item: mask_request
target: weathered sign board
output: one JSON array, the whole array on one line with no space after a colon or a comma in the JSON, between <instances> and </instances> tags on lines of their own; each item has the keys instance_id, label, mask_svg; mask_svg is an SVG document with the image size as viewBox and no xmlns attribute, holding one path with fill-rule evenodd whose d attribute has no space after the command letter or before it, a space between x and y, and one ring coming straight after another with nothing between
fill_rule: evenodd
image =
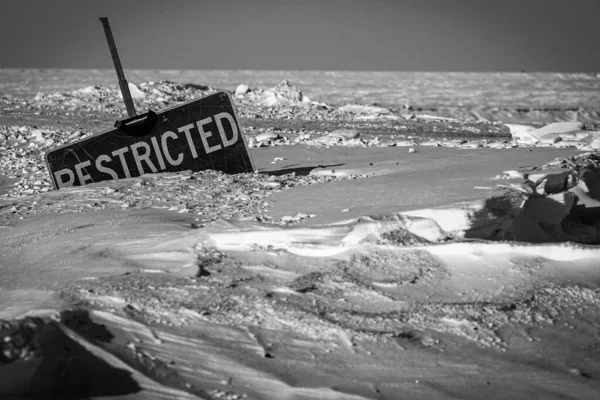
<instances>
[{"instance_id":1,"label":"weathered sign board","mask_svg":"<svg viewBox=\"0 0 600 400\"><path fill-rule=\"evenodd\" d=\"M141 121L142 133L134 124L121 126L64 146L53 149L46 153L46 162L55 188L86 185L95 182L140 176L144 174L166 172L174 172L186 170L199 171L210 169L222 171L230 174L254 171L254 165L248 150L242 130L238 122L232 100L229 94L224 92L217 93L153 114L153 121Z\"/></svg>"}]
</instances>

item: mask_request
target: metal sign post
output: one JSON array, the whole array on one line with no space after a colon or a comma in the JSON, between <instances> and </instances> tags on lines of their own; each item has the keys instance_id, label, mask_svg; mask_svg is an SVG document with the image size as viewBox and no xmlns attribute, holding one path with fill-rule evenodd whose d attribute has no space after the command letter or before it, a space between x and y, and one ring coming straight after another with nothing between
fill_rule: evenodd
<instances>
[{"instance_id":1,"label":"metal sign post","mask_svg":"<svg viewBox=\"0 0 600 400\"><path fill-rule=\"evenodd\" d=\"M103 26L106 38L113 62L116 71L121 92L124 100L128 115L131 118L136 117L136 113L133 101L129 89L127 80L125 78L122 66L119 57L110 26L108 18L101 16L100 20Z\"/></svg>"}]
</instances>

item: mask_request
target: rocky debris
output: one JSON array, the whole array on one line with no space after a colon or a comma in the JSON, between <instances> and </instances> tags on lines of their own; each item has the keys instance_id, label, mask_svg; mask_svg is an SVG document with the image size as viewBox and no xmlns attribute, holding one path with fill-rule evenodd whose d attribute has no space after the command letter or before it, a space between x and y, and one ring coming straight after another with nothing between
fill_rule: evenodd
<instances>
[{"instance_id":1,"label":"rocky debris","mask_svg":"<svg viewBox=\"0 0 600 400\"><path fill-rule=\"evenodd\" d=\"M241 84L236 91L235 100L242 116L261 119L302 121L306 120L327 121L337 128L332 130L324 126L313 128L256 128L249 126L245 129L249 147L263 147L301 144L320 147L338 146L359 147L374 147L405 146L417 150L419 146L451 147L468 149L483 148L497 149L535 146L572 147L588 151L600 149L600 132L592 126L575 122L555 123L539 128L533 126L458 120L454 118L431 117L426 114L401 115L385 108L373 105L348 104L338 108L308 100L301 91L287 81L267 90L253 89ZM0 127L0 167L4 175L17 180L9 191L11 195L29 195L49 191L52 187L46 171L43 156L47 150L93 134L82 129L69 130L52 128L7 125ZM116 114L123 110L120 92L112 88L96 85L64 93L37 94L33 100L3 97L3 103L18 109L53 114L83 112L91 114L101 111ZM174 105L212 93L217 89L204 86L163 81L131 85L137 107L159 109L169 105ZM512 134L512 142L503 138L489 139L457 139L444 137L433 140L426 135L435 135L439 132L454 135L504 135L505 130ZM356 119L364 116L375 117L373 121ZM398 116L399 120L382 118L387 116Z\"/></svg>"},{"instance_id":2,"label":"rocky debris","mask_svg":"<svg viewBox=\"0 0 600 400\"><path fill-rule=\"evenodd\" d=\"M595 150L596 150L600 149L600 132L594 132L594 138L590 143L590 147Z\"/></svg>"},{"instance_id":3,"label":"rocky debris","mask_svg":"<svg viewBox=\"0 0 600 400\"><path fill-rule=\"evenodd\" d=\"M65 143L71 139L82 136L80 131L71 132L64 130L41 129L25 126L6 126L0 127L7 139L0 145L0 171L9 178L18 179L11 191L13 195L26 194L32 194L36 192L44 192L51 189L52 184L48 176L45 164L44 155L48 149Z\"/></svg>"},{"instance_id":4,"label":"rocky debris","mask_svg":"<svg viewBox=\"0 0 600 400\"><path fill-rule=\"evenodd\" d=\"M600 121L600 111L590 103L590 107L513 107L485 106L484 105L427 107L409 106L407 110L414 113L419 112L426 112L429 114L415 114L426 118L455 118L459 120L472 119L479 121L501 121L512 124L546 124L561 121L577 121L590 124L598 124Z\"/></svg>"},{"instance_id":5,"label":"rocky debris","mask_svg":"<svg viewBox=\"0 0 600 400\"><path fill-rule=\"evenodd\" d=\"M329 133L329 136L336 137L340 137L344 139L355 139L359 137L360 135L359 130L338 129L340 130L335 130Z\"/></svg>"},{"instance_id":6,"label":"rocky debris","mask_svg":"<svg viewBox=\"0 0 600 400\"><path fill-rule=\"evenodd\" d=\"M318 147L343 146L348 147L407 147L426 146L460 148L470 149L483 147L500 149L518 147L515 143L505 139L493 140L489 139L479 140L454 139L446 138L439 140L430 140L426 138L418 139L414 136L408 136L412 140L395 140L399 138L407 138L407 135L385 135L384 138L374 135L368 131L361 132L356 129L339 129L328 133L321 130L287 129L278 131L258 129L258 135L252 126L245 129L249 137L248 142L250 148L259 147L294 145L300 144Z\"/></svg>"},{"instance_id":7,"label":"rocky debris","mask_svg":"<svg viewBox=\"0 0 600 400\"><path fill-rule=\"evenodd\" d=\"M266 142L275 141L283 138L276 132L265 132L258 135L254 138L257 142Z\"/></svg>"},{"instance_id":8,"label":"rocky debris","mask_svg":"<svg viewBox=\"0 0 600 400\"><path fill-rule=\"evenodd\" d=\"M400 147L413 147L418 145L416 142L412 141L405 140L401 140L394 143L393 146Z\"/></svg>"},{"instance_id":9,"label":"rocky debris","mask_svg":"<svg viewBox=\"0 0 600 400\"><path fill-rule=\"evenodd\" d=\"M501 175L495 178L497 179L521 179L525 178L523 172L515 170L506 170L508 171L503 171L502 175Z\"/></svg>"},{"instance_id":10,"label":"rocky debris","mask_svg":"<svg viewBox=\"0 0 600 400\"><path fill-rule=\"evenodd\" d=\"M195 215L198 227L221 219L236 220L247 219L280 224L269 216L270 196L274 193L294 187L329 182L334 180L357 179L365 176L334 177L330 176L297 176L293 173L279 176L255 173L229 175L218 171L208 170L194 173L189 171L146 175L141 177L101 182L81 187L66 188L59 191L51 190L44 193L40 190L24 193L15 188L0 201L0 224L8 224L17 219L38 214L57 212L65 213L112 209L121 210L157 208L175 212ZM13 197L16 193L21 197Z\"/></svg>"},{"instance_id":11,"label":"rocky debris","mask_svg":"<svg viewBox=\"0 0 600 400\"><path fill-rule=\"evenodd\" d=\"M281 225L287 225L305 220L306 219L313 218L317 215L313 214L298 213L294 216L285 216L281 217L279 221Z\"/></svg>"},{"instance_id":12,"label":"rocky debris","mask_svg":"<svg viewBox=\"0 0 600 400\"><path fill-rule=\"evenodd\" d=\"M382 118L387 119L400 119L400 117L392 113L389 109L377 106L373 106L356 104L348 104L338 108L335 112L339 115L346 117L350 116L360 120L365 120Z\"/></svg>"},{"instance_id":13,"label":"rocky debris","mask_svg":"<svg viewBox=\"0 0 600 400\"><path fill-rule=\"evenodd\" d=\"M538 141L535 145L530 142L523 143L518 140L492 139L474 140L445 138L438 140L419 139L413 135L389 135L384 140L366 130L348 129L338 129L328 133L322 130L290 129L292 128L258 129L249 126L246 130L249 147L282 146L302 144L319 147L337 146L358 147L385 147L394 146L411 148L415 151L421 146L447 147L468 149L481 148L492 148L499 149L517 147L542 146L565 147L576 147L581 150L594 150L600 147L600 131L578 131L560 134L568 138L580 138L576 140L562 140L552 144ZM45 167L44 155L47 150L90 136L93 132L85 132L80 129L70 130L40 127L20 126L0 126L0 168L5 176L17 180L9 191L9 196L30 195L50 190L52 186Z\"/></svg>"},{"instance_id":14,"label":"rocky debris","mask_svg":"<svg viewBox=\"0 0 600 400\"><path fill-rule=\"evenodd\" d=\"M514 240L537 243L544 242L564 242L569 241L586 244L600 244L600 155L591 153L565 159L558 159L554 162L530 172L516 171L506 171L497 179L523 179L520 184L501 185L509 191L517 191L524 200L512 209L513 218L508 224L504 220L503 225L495 234L495 239Z\"/></svg>"},{"instance_id":15,"label":"rocky debris","mask_svg":"<svg viewBox=\"0 0 600 400\"><path fill-rule=\"evenodd\" d=\"M276 120L324 122L351 124L361 124L361 128L375 128L393 131L414 131L418 136L422 133L442 134L506 136L509 130L502 124L497 122L478 121L473 119L426 118L422 118L406 110L393 110L374 105L347 104L339 107L323 103L312 101L288 81L284 80L273 88L263 89L250 88L247 84L242 84L237 87L233 97L239 116L246 119L271 121ZM6 115L20 115L33 114L40 117L58 115L78 118L92 114L117 117L125 113L120 92L116 87L96 85L68 92L46 93L38 93L32 100L10 96L0 97L0 104ZM141 110L150 109L157 111L205 96L215 92L216 88L193 84L186 84L169 81L145 82L138 85L129 84L136 107ZM348 126L349 131L355 127Z\"/></svg>"},{"instance_id":16,"label":"rocky debris","mask_svg":"<svg viewBox=\"0 0 600 400\"><path fill-rule=\"evenodd\" d=\"M35 338L45 323L42 319L33 317L28 317L14 321L6 321L0 320L0 367L4 364L12 363L18 360L25 361L42 356L41 355L39 346Z\"/></svg>"},{"instance_id":17,"label":"rocky debris","mask_svg":"<svg viewBox=\"0 0 600 400\"><path fill-rule=\"evenodd\" d=\"M52 148L65 144L72 141L81 139L91 134L76 130L72 131L63 129L41 128L26 126L3 126L0 130L5 132L4 135L7 139L0 145L0 171L9 178L17 180L9 192L0 197L26 195L48 191L53 187L48 174L44 158L45 152Z\"/></svg>"},{"instance_id":18,"label":"rocky debris","mask_svg":"<svg viewBox=\"0 0 600 400\"><path fill-rule=\"evenodd\" d=\"M242 96L249 92L250 89L249 89L248 85L244 84L239 84L241 85L238 85L234 93L235 96L237 97Z\"/></svg>"},{"instance_id":19,"label":"rocky debris","mask_svg":"<svg viewBox=\"0 0 600 400\"><path fill-rule=\"evenodd\" d=\"M240 116L246 118L291 119L314 120L327 120L331 119L332 107L325 104L312 101L287 80L284 80L277 85L271 88L266 89L250 88L245 84L239 85L236 89L234 98L236 102Z\"/></svg>"},{"instance_id":20,"label":"rocky debris","mask_svg":"<svg viewBox=\"0 0 600 400\"><path fill-rule=\"evenodd\" d=\"M26 101L28 107L34 109L45 112L68 111L106 112L118 115L122 112L122 95L118 89L101 85L95 85L64 93L53 93L45 94L39 93L30 101ZM182 103L214 93L216 89L205 86L189 84L183 84L170 81L140 83L139 87L129 82L130 91L136 107L140 109L152 109L157 110Z\"/></svg>"},{"instance_id":21,"label":"rocky debris","mask_svg":"<svg viewBox=\"0 0 600 400\"><path fill-rule=\"evenodd\" d=\"M426 119L443 121L448 122L460 122L460 120L456 118L438 116L425 114L415 114L413 117L417 119Z\"/></svg>"},{"instance_id":22,"label":"rocky debris","mask_svg":"<svg viewBox=\"0 0 600 400\"><path fill-rule=\"evenodd\" d=\"M137 100L140 101L146 98L146 93L139 88L139 87L132 83L128 83L130 94L133 100ZM122 98L122 94L120 97Z\"/></svg>"},{"instance_id":23,"label":"rocky debris","mask_svg":"<svg viewBox=\"0 0 600 400\"><path fill-rule=\"evenodd\" d=\"M52 184L47 171L44 158L45 152L53 148L87 137L95 133L78 129L73 130L57 128L29 126L10 125L0 127L0 131L5 139L0 142L0 169L6 177L17 180L12 183L9 190L4 188L2 197L30 195L46 192L52 189ZM390 140L383 141L377 136L366 134L359 136L359 131L350 129L339 129L329 133L325 131L284 129L256 130L251 127L245 130L249 135L248 142L249 147L281 146L302 144L320 147L335 146L362 147L387 147L399 144L394 141L395 136ZM443 140L438 142L439 146L456 147L460 142L464 146L470 146L469 141L463 140L457 141ZM510 143L506 141L484 141L483 147L491 147L494 143L506 147L511 147ZM419 145L417 140L410 140L410 146L414 148Z\"/></svg>"},{"instance_id":24,"label":"rocky debris","mask_svg":"<svg viewBox=\"0 0 600 400\"><path fill-rule=\"evenodd\" d=\"M584 151L595 150L600 148L600 131L586 130L586 126L580 122L554 122L540 128L536 128L532 126L519 124L508 124L506 125L510 130L514 143L518 146L551 146L559 148L570 147L575 147Z\"/></svg>"},{"instance_id":25,"label":"rocky debris","mask_svg":"<svg viewBox=\"0 0 600 400\"><path fill-rule=\"evenodd\" d=\"M302 92L296 87L290 84L289 80L284 80L274 87L266 90L260 93L260 100L263 104L268 106L285 105L302 105L310 103L310 99L304 96Z\"/></svg>"}]
</instances>

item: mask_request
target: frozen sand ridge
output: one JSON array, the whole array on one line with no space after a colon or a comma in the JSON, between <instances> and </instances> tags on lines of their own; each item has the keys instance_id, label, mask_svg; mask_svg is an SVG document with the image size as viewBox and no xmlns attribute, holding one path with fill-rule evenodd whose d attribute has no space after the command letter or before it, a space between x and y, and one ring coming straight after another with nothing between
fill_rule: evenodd
<instances>
[{"instance_id":1,"label":"frozen sand ridge","mask_svg":"<svg viewBox=\"0 0 600 400\"><path fill-rule=\"evenodd\" d=\"M168 288L169 297L160 303L143 304L144 293L133 287L139 298L123 292L126 298L103 296L104 288L90 281L92 290L81 290L79 296L97 306L149 313L198 329L198 333L187 336L150 327L109 312L91 311L89 316L94 325L82 318L55 318L48 328L35 328L47 341L42 350L47 371L60 371L62 389L78 393L109 394L89 382L90 370L85 366L64 368L66 355L49 349L57 343L77 344L90 354L75 353L76 360L96 359L127 373L123 382L113 385L152 398L196 398L189 394L159 384L141 374L161 375L161 364L176 359L175 365L166 367L171 386L180 379L184 388L200 398L212 398L203 393L210 388L231 386L227 377L232 377L238 391L250 391L265 399L296 398L369 398L327 387L304 386L296 380L291 385L276 372L262 365L268 357L285 358L288 350L297 358L301 354L344 353L344 357L358 357L365 352L361 347L391 339L394 348L394 336L424 329L459 335L482 347L504 348L497 329L508 318L498 308L519 288L532 286L536 279L575 271L584 276L592 274L600 249L592 247L473 242L432 244L427 240L414 240L416 235L443 242L447 235L431 220L400 215L382 220L366 218L332 226L305 228L292 227L284 229L255 223L222 221L141 251L149 258L163 250L174 252L188 251L193 244L197 259L190 254L211 277L221 269L243 277L244 286L255 296L245 300L243 312L232 306L201 312L210 299L189 301L185 293L195 282L190 280ZM33 373L40 360L34 353L30 359L9 363L0 367L26 382L41 378ZM457 300L463 303L492 301L483 320L472 320L455 309ZM404 296L416 296L427 305L422 313L412 311ZM320 318L305 311L316 306L308 302L312 299L329 302ZM202 293L210 289L210 297L231 289L213 288L207 277L198 280ZM435 339L423 334L419 342L435 351ZM341 375L363 373L357 362L355 367L342 367ZM528 315L525 307L518 303L519 314L514 319L537 318ZM93 327L101 327L113 337L106 343ZM139 242L119 244L123 255L127 258L128 246L140 247ZM589 296L588 301L598 302L593 293L584 292L573 296ZM43 382L35 386L42 392L55 382ZM393 383L399 363L393 366L389 379ZM18 392L24 387L9 386L3 390ZM166 306L182 293L185 300ZM375 354L378 360L387 359L392 354ZM386 371L390 366L383 362L376 370ZM120 348L119 355L127 364L110 353ZM255 324L268 332L254 333ZM398 356L412 359L405 350ZM530 267L524 259L538 262ZM15 336L17 329L4 330ZM354 303L362 312L353 310Z\"/></svg>"},{"instance_id":2,"label":"frozen sand ridge","mask_svg":"<svg viewBox=\"0 0 600 400\"><path fill-rule=\"evenodd\" d=\"M333 257L345 253L370 248L372 244L391 234L405 235L408 244L403 247L426 250L441 254L447 252L459 254L463 251L468 250L474 252L479 248L486 248L490 251L499 253L514 251L526 255L564 261L582 259L590 259L600 256L600 248L565 243L557 244L550 242L546 244L535 245L522 242L500 243L463 240L452 240L452 232L456 235L464 235L464 231L457 230L450 232L442 230L436 219L442 224L451 225L439 215L435 210L423 210L401 214L381 220L363 217L355 221L320 227L293 227L283 228L253 223L245 223L221 222L201 233L191 233L191 242L197 242L196 246L209 247L224 251L249 252L261 249L281 250L304 257ZM164 244L165 248L177 246L177 242L190 243L189 238L179 238ZM453 220L458 220L457 215L464 210L442 210L439 214L450 213ZM430 218L415 217L420 214L430 214ZM422 244L409 244L415 241L410 236L421 238L415 242ZM522 235L524 232L518 232L513 235ZM528 229L520 227L516 229Z\"/></svg>"}]
</instances>

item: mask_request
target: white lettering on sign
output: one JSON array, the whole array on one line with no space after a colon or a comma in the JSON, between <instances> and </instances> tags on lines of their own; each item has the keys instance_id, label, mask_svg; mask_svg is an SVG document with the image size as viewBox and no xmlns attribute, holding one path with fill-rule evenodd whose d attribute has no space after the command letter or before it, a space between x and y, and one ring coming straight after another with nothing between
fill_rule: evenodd
<instances>
[{"instance_id":1,"label":"white lettering on sign","mask_svg":"<svg viewBox=\"0 0 600 400\"><path fill-rule=\"evenodd\" d=\"M86 180L92 180L91 176L87 173L84 175L82 170L83 168L91 165L91 163L89 160L76 164L75 167L76 173L78 177L81 184L81 185L85 185L86 184Z\"/></svg>"},{"instance_id":2,"label":"white lettering on sign","mask_svg":"<svg viewBox=\"0 0 600 400\"><path fill-rule=\"evenodd\" d=\"M188 125L178 128L179 133L180 132L185 132L186 138L193 157L193 158L197 158L198 155L193 142L191 135L190 130L194 128L194 124L188 124Z\"/></svg>"},{"instance_id":3,"label":"white lettering on sign","mask_svg":"<svg viewBox=\"0 0 600 400\"><path fill-rule=\"evenodd\" d=\"M96 169L100 172L110 175L112 179L118 179L118 176L114 170L110 168L106 167L101 164L104 162L111 162L111 158L106 155L102 155L97 158L95 163Z\"/></svg>"},{"instance_id":4,"label":"white lettering on sign","mask_svg":"<svg viewBox=\"0 0 600 400\"><path fill-rule=\"evenodd\" d=\"M75 177L73 172L70 169L66 168L55 172L54 175L58 184L57 185L59 189L63 187L69 187L73 185ZM65 182L62 178L65 174L66 175L70 178Z\"/></svg>"},{"instance_id":5,"label":"white lettering on sign","mask_svg":"<svg viewBox=\"0 0 600 400\"><path fill-rule=\"evenodd\" d=\"M112 152L113 157L118 155L118 156L120 160L123 170L127 178L131 178L131 175L125 159L124 157L124 153L128 152L130 150L126 147L119 149Z\"/></svg>"},{"instance_id":6,"label":"white lettering on sign","mask_svg":"<svg viewBox=\"0 0 600 400\"><path fill-rule=\"evenodd\" d=\"M165 169L166 168L163 157L160 150L158 142L156 138L157 137L152 137L151 140L152 144L158 160L159 166L161 171Z\"/></svg>"},{"instance_id":7,"label":"white lettering on sign","mask_svg":"<svg viewBox=\"0 0 600 400\"><path fill-rule=\"evenodd\" d=\"M223 147L227 147L234 144L238 139L238 130L235 121L229 113L223 112L214 116L215 121L223 143ZM233 136L229 141L226 137L225 131L221 119L227 119L233 130Z\"/></svg>"},{"instance_id":8,"label":"white lettering on sign","mask_svg":"<svg viewBox=\"0 0 600 400\"><path fill-rule=\"evenodd\" d=\"M177 139L177 135L173 132L167 131L162 135L161 142L162 147L165 157L169 163L173 166L177 166L183 162L183 153L179 154L177 159L173 159L170 153L169 152L168 147L166 141L167 138Z\"/></svg>"},{"instance_id":9,"label":"white lettering on sign","mask_svg":"<svg viewBox=\"0 0 600 400\"><path fill-rule=\"evenodd\" d=\"M208 154L218 150L221 149L221 145L217 145L210 147L207 140L208 137L212 136L212 133L209 131L204 131L204 130L203 126L211 122L211 117L198 121L196 124L200 133L201 139L205 149L205 152Z\"/></svg>"},{"instance_id":10,"label":"white lettering on sign","mask_svg":"<svg viewBox=\"0 0 600 400\"><path fill-rule=\"evenodd\" d=\"M74 165L73 169L67 168L54 172L54 176L58 189L73 186L77 177L81 186L95 181L86 168L95 167L96 171L107 175L114 179L124 176L131 179L131 172L125 156L130 151L140 176L146 173L156 173L164 170L171 166L177 166L183 163L185 156L184 150L174 154L168 145L168 139L176 140L181 137L173 131L166 131L160 137L154 136L148 142L140 141L113 151L110 155L104 154L100 155L94 160L86 160ZM178 133L184 133L192 158L197 158L198 154L194 141L194 135L199 135L206 155L233 145L239 140L239 131L234 117L226 111L198 121L194 124L190 124L177 128ZM205 126L214 122L222 144L209 145L208 138L215 138L210 130L205 130ZM111 169L105 164L115 163L117 157L123 172L122 175L115 164ZM224 119L231 128L231 138L227 138L227 132L224 125ZM156 161L150 159L154 154Z\"/></svg>"},{"instance_id":11,"label":"white lettering on sign","mask_svg":"<svg viewBox=\"0 0 600 400\"><path fill-rule=\"evenodd\" d=\"M145 161L150 168L150 170L154 173L158 172L155 166L152 162L149 157L151 152L150 147L146 142L140 142L130 145L132 151L137 168L140 176L145 174L141 161ZM144 154L139 154L139 149L143 147L145 151Z\"/></svg>"}]
</instances>

